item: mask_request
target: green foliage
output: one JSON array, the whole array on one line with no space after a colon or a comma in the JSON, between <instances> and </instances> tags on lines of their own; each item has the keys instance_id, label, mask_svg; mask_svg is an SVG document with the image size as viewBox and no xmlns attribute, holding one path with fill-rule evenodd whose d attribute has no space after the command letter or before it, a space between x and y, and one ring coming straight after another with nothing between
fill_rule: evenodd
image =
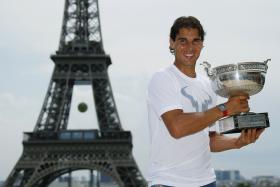
<instances>
[{"instance_id":1,"label":"green foliage","mask_svg":"<svg viewBox=\"0 0 280 187\"><path fill-rule=\"evenodd\" d=\"M238 183L236 187L251 187L251 185L247 183L241 182L243 183Z\"/></svg>"}]
</instances>

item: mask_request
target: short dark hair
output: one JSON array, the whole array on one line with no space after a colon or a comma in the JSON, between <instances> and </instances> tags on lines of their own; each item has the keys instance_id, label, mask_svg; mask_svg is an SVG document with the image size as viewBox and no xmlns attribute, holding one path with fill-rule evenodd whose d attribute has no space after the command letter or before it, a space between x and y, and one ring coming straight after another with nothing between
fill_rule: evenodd
<instances>
[{"instance_id":1,"label":"short dark hair","mask_svg":"<svg viewBox=\"0 0 280 187\"><path fill-rule=\"evenodd\" d=\"M190 28L197 29L199 33L199 35L202 41L204 41L205 32L199 20L196 18L192 16L188 16L188 17L183 16L178 18L174 21L174 22L171 28L170 33L170 37L174 42L179 31L182 28Z\"/></svg>"}]
</instances>

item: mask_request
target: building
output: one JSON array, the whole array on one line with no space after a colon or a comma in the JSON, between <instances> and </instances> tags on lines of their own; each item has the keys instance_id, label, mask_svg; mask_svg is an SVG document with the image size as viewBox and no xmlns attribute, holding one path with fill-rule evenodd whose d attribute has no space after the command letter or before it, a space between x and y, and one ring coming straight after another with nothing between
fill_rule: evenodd
<instances>
[{"instance_id":1,"label":"building","mask_svg":"<svg viewBox=\"0 0 280 187\"><path fill-rule=\"evenodd\" d=\"M239 185L237 184L244 183L248 183L242 175L241 175L239 170L215 170L216 177L217 181L217 187L235 187Z\"/></svg>"},{"instance_id":2,"label":"building","mask_svg":"<svg viewBox=\"0 0 280 187\"><path fill-rule=\"evenodd\" d=\"M240 171L238 170L215 170L215 173L218 181L240 181L242 178L240 174Z\"/></svg>"}]
</instances>

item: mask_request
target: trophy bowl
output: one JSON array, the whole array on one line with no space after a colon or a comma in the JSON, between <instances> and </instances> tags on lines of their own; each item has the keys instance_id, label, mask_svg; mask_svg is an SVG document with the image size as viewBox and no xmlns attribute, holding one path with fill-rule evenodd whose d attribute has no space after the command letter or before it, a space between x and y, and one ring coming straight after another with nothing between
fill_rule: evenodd
<instances>
[{"instance_id":1,"label":"trophy bowl","mask_svg":"<svg viewBox=\"0 0 280 187\"><path fill-rule=\"evenodd\" d=\"M211 83L213 89L219 96L223 97L228 98L232 96L249 95L250 96L255 94L261 91L264 85L265 81L265 76L268 67L267 62L271 60L269 59L263 62L242 62L235 64L231 64L219 66L211 69L211 65L207 62L203 62L204 67L210 79L212 80Z\"/></svg>"}]
</instances>

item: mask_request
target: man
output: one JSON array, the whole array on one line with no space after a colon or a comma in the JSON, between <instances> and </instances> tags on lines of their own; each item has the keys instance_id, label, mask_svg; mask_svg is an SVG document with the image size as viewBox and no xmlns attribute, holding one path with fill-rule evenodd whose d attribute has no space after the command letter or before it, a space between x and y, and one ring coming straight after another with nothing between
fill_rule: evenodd
<instances>
[{"instance_id":1,"label":"man","mask_svg":"<svg viewBox=\"0 0 280 187\"><path fill-rule=\"evenodd\" d=\"M148 95L147 99L151 140L151 156L148 174L149 187L155 187L159 186L166 187L216 187L214 168L212 168L210 159L210 152L218 152L233 149L238 149L256 141L263 131L258 129L243 130L239 137L227 137L212 131L213 127L211 127L216 121L224 117L249 111L248 100L249 96L241 96L229 98L226 103L216 106L217 97L210 85L208 78L197 74L195 68L197 60L203 47L204 37L205 33L201 24L194 16L176 18L170 32L170 51L175 57L174 63L166 68L154 74L148 86Z\"/></svg>"}]
</instances>

